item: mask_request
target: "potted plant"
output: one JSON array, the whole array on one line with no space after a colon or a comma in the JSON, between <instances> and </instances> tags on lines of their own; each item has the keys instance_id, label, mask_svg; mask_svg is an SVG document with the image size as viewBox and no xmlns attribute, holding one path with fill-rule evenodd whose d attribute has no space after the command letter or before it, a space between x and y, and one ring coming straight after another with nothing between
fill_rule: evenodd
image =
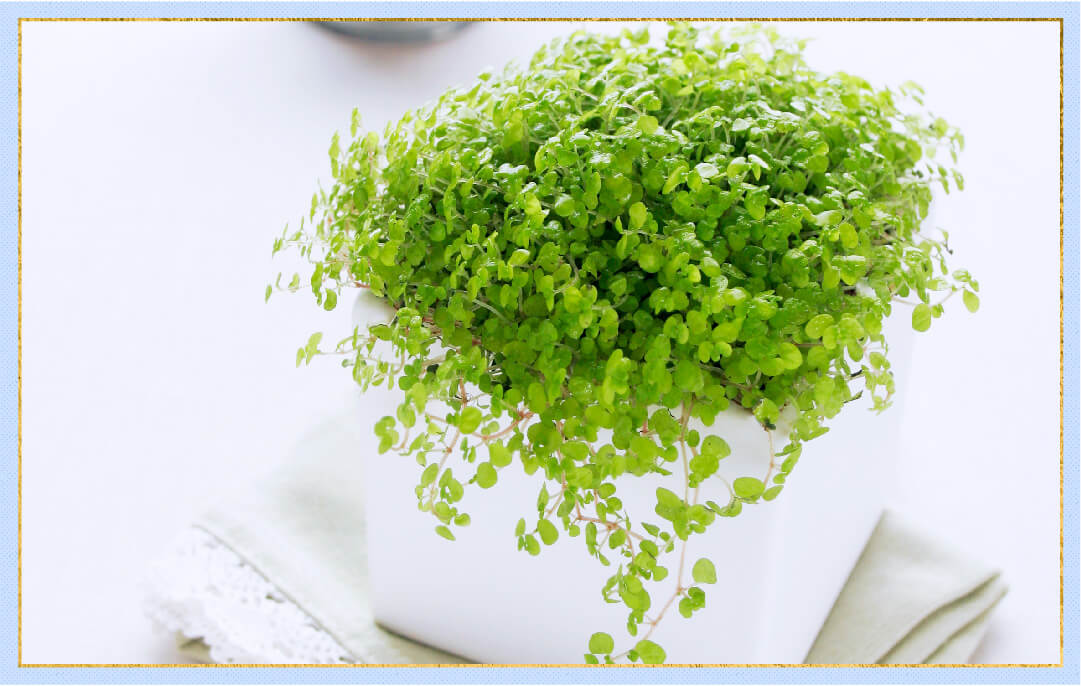
<instances>
[{"instance_id":1,"label":"potted plant","mask_svg":"<svg viewBox=\"0 0 1081 686\"><path fill-rule=\"evenodd\" d=\"M852 74L817 74L801 58L802 45L761 27L733 26L707 31L675 23L659 43L644 30L604 36L580 32L540 49L526 68L483 74L470 87L451 91L378 134L362 132L355 112L348 144L335 136L329 149L334 185L314 197L308 223L279 237L273 248L296 247L313 269L280 288L311 287L318 304L333 310L348 289L361 288L358 325L351 334L328 348L317 333L297 353L298 366L321 354L339 355L359 385L378 396L377 453L396 452L415 459L395 461L373 454L368 472L369 546L375 613L387 626L453 652L486 662L642 661L800 661L877 517L894 439L892 424L845 409L850 403L885 410L895 393L896 347L908 344L903 328L926 331L955 292L975 311L978 285L965 270L949 270L947 239L921 230L935 187L962 188L962 176L950 167L964 143L959 131L924 111L918 85L879 90ZM706 603L719 609L708 623L660 621L675 614L709 616ZM781 496L792 478L792 508Z\"/></svg>"}]
</instances>

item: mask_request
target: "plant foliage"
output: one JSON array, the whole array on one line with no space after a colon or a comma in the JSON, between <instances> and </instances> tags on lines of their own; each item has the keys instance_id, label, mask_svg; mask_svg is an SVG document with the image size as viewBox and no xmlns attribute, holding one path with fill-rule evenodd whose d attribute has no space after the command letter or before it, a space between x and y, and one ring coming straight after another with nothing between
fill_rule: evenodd
<instances>
[{"instance_id":1,"label":"plant foliage","mask_svg":"<svg viewBox=\"0 0 1081 686\"><path fill-rule=\"evenodd\" d=\"M883 410L894 388L882 327L894 304L908 298L913 328L924 332L943 311L942 300L959 291L975 311L978 285L965 271L948 271L946 241L919 233L935 186L961 189L962 176L950 168L964 142L958 131L924 111L918 85L878 90L856 75L815 73L801 59L802 45L755 26L705 31L676 23L660 43L642 31L610 36L578 33L540 49L527 68L489 74L388 126L383 135L362 132L355 112L348 143L335 136L329 151L334 184L314 197L308 224L277 239L274 248L295 247L313 266L303 280L323 307L333 309L346 288L364 287L392 304L397 314L322 351L318 333L297 354L298 365L320 354L339 354L360 385L396 385L405 395L396 412L376 424L381 449L411 454L420 465L415 497L445 539L470 521L462 506L466 487L492 488L511 464L547 479L530 516L516 522L517 547L533 556L564 534L582 539L591 556L617 568L603 589L606 599L626 605L630 635L643 637L621 654L608 633L592 634L585 660L663 662L666 653L648 637L670 604L686 617L705 606L705 586L717 581L713 561L698 559L686 581L682 558L669 604L654 601L655 584L669 575L666 555L748 504L775 499L799 459L803 443L826 432L825 422L861 393ZM697 503L697 486L714 475L730 450L722 435L701 436L687 425L693 417L708 426L732 404L747 408L772 435L784 407L796 415L768 471L734 480L727 503ZM686 483L679 493L658 488L654 516L631 518L617 494L622 478L681 472Z\"/></svg>"}]
</instances>

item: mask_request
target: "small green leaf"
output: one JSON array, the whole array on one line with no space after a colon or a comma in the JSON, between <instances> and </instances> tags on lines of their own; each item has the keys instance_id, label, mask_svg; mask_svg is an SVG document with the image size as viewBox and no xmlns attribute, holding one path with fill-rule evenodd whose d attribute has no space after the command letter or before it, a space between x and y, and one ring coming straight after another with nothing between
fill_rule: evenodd
<instances>
[{"instance_id":1,"label":"small green leaf","mask_svg":"<svg viewBox=\"0 0 1081 686\"><path fill-rule=\"evenodd\" d=\"M638 256L638 264L645 272L654 273L658 272L663 264L663 258L659 248L651 244L640 245Z\"/></svg>"},{"instance_id":2,"label":"small green leaf","mask_svg":"<svg viewBox=\"0 0 1081 686\"><path fill-rule=\"evenodd\" d=\"M484 489L491 488L497 482L498 476L497 472L491 464L486 461L478 465L476 476L476 481L477 485Z\"/></svg>"},{"instance_id":3,"label":"small green leaf","mask_svg":"<svg viewBox=\"0 0 1081 686\"><path fill-rule=\"evenodd\" d=\"M744 157L735 157L729 164L726 170L726 173L729 179L734 180L740 177L750 166Z\"/></svg>"},{"instance_id":4,"label":"small green leaf","mask_svg":"<svg viewBox=\"0 0 1081 686\"><path fill-rule=\"evenodd\" d=\"M489 454L489 459L493 466L501 468L507 466L511 463L512 459L511 453L503 443L492 442L488 444Z\"/></svg>"},{"instance_id":5,"label":"small green leaf","mask_svg":"<svg viewBox=\"0 0 1081 686\"><path fill-rule=\"evenodd\" d=\"M826 227L831 227L835 226L841 222L844 216L843 212L839 210L829 210L815 215L815 221L819 226Z\"/></svg>"},{"instance_id":6,"label":"small green leaf","mask_svg":"<svg viewBox=\"0 0 1081 686\"><path fill-rule=\"evenodd\" d=\"M532 534L528 535L524 536L524 546L526 551L532 556L540 555L540 545Z\"/></svg>"},{"instance_id":7,"label":"small green leaf","mask_svg":"<svg viewBox=\"0 0 1081 686\"><path fill-rule=\"evenodd\" d=\"M513 267L516 266L520 266L527 263L530 258L530 251L526 249L522 248L514 251L507 261L508 265Z\"/></svg>"},{"instance_id":8,"label":"small green leaf","mask_svg":"<svg viewBox=\"0 0 1081 686\"><path fill-rule=\"evenodd\" d=\"M914 308L912 314L912 325L915 330L921 332L927 331L930 327L932 318L932 310L926 303L919 303Z\"/></svg>"},{"instance_id":9,"label":"small green leaf","mask_svg":"<svg viewBox=\"0 0 1081 686\"><path fill-rule=\"evenodd\" d=\"M438 535L448 540L452 541L456 540L454 535L446 525L440 525L434 528Z\"/></svg>"},{"instance_id":10,"label":"small green leaf","mask_svg":"<svg viewBox=\"0 0 1081 686\"><path fill-rule=\"evenodd\" d=\"M692 569L692 576L695 582L711 584L716 583L717 579L715 567L711 561L705 558L700 558L694 565Z\"/></svg>"},{"instance_id":11,"label":"small green leaf","mask_svg":"<svg viewBox=\"0 0 1081 686\"><path fill-rule=\"evenodd\" d=\"M783 342L778 347L778 356L785 369L792 370L798 369L803 364L803 357L798 347L791 343Z\"/></svg>"},{"instance_id":12,"label":"small green leaf","mask_svg":"<svg viewBox=\"0 0 1081 686\"><path fill-rule=\"evenodd\" d=\"M708 435L702 441L700 452L706 455L716 456L718 458L724 458L730 454L730 448L726 441L718 436L714 435Z\"/></svg>"},{"instance_id":13,"label":"small green leaf","mask_svg":"<svg viewBox=\"0 0 1081 686\"><path fill-rule=\"evenodd\" d=\"M551 545L555 543L558 538L558 531L554 525L547 519L541 519L538 523L537 530L542 542L546 545ZM591 652L605 652L595 650Z\"/></svg>"},{"instance_id":14,"label":"small green leaf","mask_svg":"<svg viewBox=\"0 0 1081 686\"><path fill-rule=\"evenodd\" d=\"M329 290L324 292L324 301L323 306L326 311L332 311L335 307L337 303L337 294L334 290Z\"/></svg>"},{"instance_id":15,"label":"small green leaf","mask_svg":"<svg viewBox=\"0 0 1081 686\"><path fill-rule=\"evenodd\" d=\"M556 201L553 207L557 215L564 217L568 217L574 213L575 207L575 200L569 195L563 193Z\"/></svg>"},{"instance_id":16,"label":"small green leaf","mask_svg":"<svg viewBox=\"0 0 1081 686\"><path fill-rule=\"evenodd\" d=\"M628 210L629 218L630 220L629 225L631 229L638 229L644 225L647 217L647 213L646 206L641 202L635 202Z\"/></svg>"},{"instance_id":17,"label":"small green leaf","mask_svg":"<svg viewBox=\"0 0 1081 686\"><path fill-rule=\"evenodd\" d=\"M527 398L530 409L536 412L542 412L547 406L547 396L541 383L533 382L527 388Z\"/></svg>"},{"instance_id":18,"label":"small green leaf","mask_svg":"<svg viewBox=\"0 0 1081 686\"><path fill-rule=\"evenodd\" d=\"M764 486L761 480L751 477L739 477L733 483L733 489L738 497L748 499L752 499L757 497L762 494L764 490Z\"/></svg>"},{"instance_id":19,"label":"small green leaf","mask_svg":"<svg viewBox=\"0 0 1081 686\"><path fill-rule=\"evenodd\" d=\"M483 418L483 413L477 408L472 406L463 408L459 415L458 423L458 427L463 434L467 434L472 433L477 430Z\"/></svg>"},{"instance_id":20,"label":"small green leaf","mask_svg":"<svg viewBox=\"0 0 1081 686\"><path fill-rule=\"evenodd\" d=\"M839 233L842 244L845 248L850 250L858 246L859 240L858 234L852 224L845 222L838 226Z\"/></svg>"},{"instance_id":21,"label":"small green leaf","mask_svg":"<svg viewBox=\"0 0 1081 686\"><path fill-rule=\"evenodd\" d=\"M598 632L593 634L589 640L589 649L591 653L598 654L610 654L614 649L614 640L608 633Z\"/></svg>"},{"instance_id":22,"label":"small green leaf","mask_svg":"<svg viewBox=\"0 0 1081 686\"><path fill-rule=\"evenodd\" d=\"M704 162L696 165L695 170L703 180L707 180L717 176L720 172L718 168L713 164Z\"/></svg>"},{"instance_id":23,"label":"small green leaf","mask_svg":"<svg viewBox=\"0 0 1081 686\"><path fill-rule=\"evenodd\" d=\"M636 645L635 649L644 664L659 664L663 663L666 657L665 651L657 644L649 640L641 640Z\"/></svg>"},{"instance_id":24,"label":"small green leaf","mask_svg":"<svg viewBox=\"0 0 1081 686\"><path fill-rule=\"evenodd\" d=\"M828 314L820 314L813 317L805 326L805 331L808 336L813 339L820 339L823 335L826 329L834 324L834 318Z\"/></svg>"},{"instance_id":25,"label":"small green leaf","mask_svg":"<svg viewBox=\"0 0 1081 686\"><path fill-rule=\"evenodd\" d=\"M648 135L656 132L659 127L659 123L656 117L649 115L641 115L637 121L637 126L639 130Z\"/></svg>"},{"instance_id":26,"label":"small green leaf","mask_svg":"<svg viewBox=\"0 0 1081 686\"><path fill-rule=\"evenodd\" d=\"M756 191L745 196L744 201L744 205L751 217L757 220L761 219L765 216L766 202L768 198L768 193Z\"/></svg>"},{"instance_id":27,"label":"small green leaf","mask_svg":"<svg viewBox=\"0 0 1081 686\"><path fill-rule=\"evenodd\" d=\"M963 301L967 309L971 312L976 312L979 308L980 301L978 296L971 291L965 290L962 295Z\"/></svg>"},{"instance_id":28,"label":"small green leaf","mask_svg":"<svg viewBox=\"0 0 1081 686\"><path fill-rule=\"evenodd\" d=\"M434 482L440 466L434 462L426 467L422 474L420 481L420 486L428 486Z\"/></svg>"}]
</instances>

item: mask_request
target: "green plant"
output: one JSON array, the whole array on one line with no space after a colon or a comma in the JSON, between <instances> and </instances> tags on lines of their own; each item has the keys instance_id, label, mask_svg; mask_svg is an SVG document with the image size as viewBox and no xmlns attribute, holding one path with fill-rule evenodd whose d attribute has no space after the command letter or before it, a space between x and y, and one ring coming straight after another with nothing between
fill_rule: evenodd
<instances>
[{"instance_id":1,"label":"green plant","mask_svg":"<svg viewBox=\"0 0 1081 686\"><path fill-rule=\"evenodd\" d=\"M381 448L413 455L421 466L416 496L445 539L470 521L461 504L466 485L490 489L516 458L528 474L541 470L548 481L535 503L536 516L516 522L517 547L534 556L564 533L583 538L590 555L618 568L604 587L605 597L625 604L635 646L619 655L609 633L593 634L585 660L663 662L664 650L648 638L670 605L688 618L706 603L703 587L717 580L713 562L698 560L687 583L681 553L675 595L656 604L649 587L669 575L666 554L748 505L778 497L806 442L828 431L824 423L862 393L883 410L895 388L881 325L895 303L912 296L912 326L923 332L955 292L975 311L978 285L965 271L948 272L946 241L919 233L936 185L962 188L962 177L939 159L955 160L964 140L947 122L924 114L918 86L879 90L849 74L822 75L806 67L798 44L756 26L707 31L676 23L659 46L644 31L610 36L577 33L541 49L527 68L486 75L377 133L360 133L356 112L347 146L335 135L329 152L334 184L314 197L308 223L276 240L274 250L293 245L313 266L306 282L323 308L334 309L344 288L367 288L393 305L397 315L322 350L318 333L297 354L298 365L318 354L337 354L360 385L396 384L405 395L396 413L375 425ZM733 402L752 412L771 437L783 407L794 407L795 422L767 472L732 481L728 503L697 503L697 490L730 451L723 437L688 429L692 416L708 425ZM628 514L617 493L621 479L672 470L686 477L682 493L659 488L653 521ZM300 287L299 274L284 289Z\"/></svg>"}]
</instances>

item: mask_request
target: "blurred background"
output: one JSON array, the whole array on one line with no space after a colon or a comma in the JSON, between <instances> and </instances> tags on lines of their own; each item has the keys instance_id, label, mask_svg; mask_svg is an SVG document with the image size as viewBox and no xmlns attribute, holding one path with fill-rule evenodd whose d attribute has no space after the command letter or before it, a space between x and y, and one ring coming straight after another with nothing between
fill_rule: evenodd
<instances>
[{"instance_id":1,"label":"blurred background","mask_svg":"<svg viewBox=\"0 0 1081 686\"><path fill-rule=\"evenodd\" d=\"M272 238L307 212L317 180L330 178L326 151L333 131L347 132L351 110L358 105L366 127L377 129L491 66L527 58L543 41L583 26L565 22L317 26L306 22L29 22L22 26L22 471L22 661L26 663L178 662L170 638L153 633L139 606L138 577L207 499L227 497L230 484L272 467L301 432L341 406L353 389L347 376L332 362L294 370L294 353L312 331L347 332L348 307L324 314L303 294L262 299L264 286L292 264L269 259ZM782 23L783 33L813 38L806 57L817 70L851 70L882 86L912 79L925 86L928 106L964 131L966 191L936 204L934 222L950 230L955 264L969 268L981 283L982 310L970 316L956 299L917 347L906 403L890 411L904 413L903 468L892 497L894 508L979 559L1000 565L1012 589L997 610L977 660L998 663L1059 661L1059 80L1057 23ZM377 29L381 40L357 38L344 31ZM616 32L622 24L600 23L589 29ZM402 29L418 29L438 36L402 36Z\"/></svg>"}]
</instances>

